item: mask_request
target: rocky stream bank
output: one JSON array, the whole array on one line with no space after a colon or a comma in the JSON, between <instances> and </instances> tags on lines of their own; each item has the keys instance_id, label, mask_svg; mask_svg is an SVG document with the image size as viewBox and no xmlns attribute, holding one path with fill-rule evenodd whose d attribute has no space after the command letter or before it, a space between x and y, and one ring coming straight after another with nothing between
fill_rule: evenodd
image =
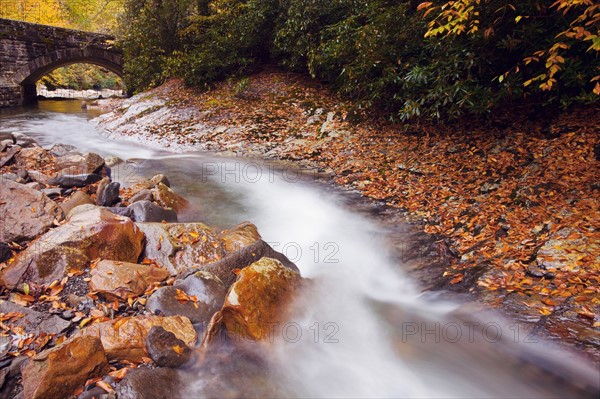
<instances>
[{"instance_id":1,"label":"rocky stream bank","mask_svg":"<svg viewBox=\"0 0 600 399\"><path fill-rule=\"evenodd\" d=\"M168 177L160 174L126 188L111 179L111 168L121 161L113 157L103 158L93 153L81 153L73 146L58 144L49 149L42 148L31 138L22 134L2 134L0 143L0 397L32 399L113 397L130 398L179 397L188 384L186 379L203 380L203 386L193 394L208 397L277 396L278 388L267 382L268 366L260 353L277 333L277 326L289 318L293 299L311 288L291 261L264 242L253 223L246 222L221 232L200 222L178 224L178 214L190 204L171 189ZM228 360L233 352L237 360L234 365Z\"/></svg>"},{"instance_id":2,"label":"rocky stream bank","mask_svg":"<svg viewBox=\"0 0 600 399\"><path fill-rule=\"evenodd\" d=\"M571 112L542 115L519 109L481 124L475 120L448 126L431 124L399 126L361 114L317 84L297 75L267 71L240 80L221 83L207 92L197 92L174 80L133 98L108 104L112 111L98 118L98 123L108 137L123 138L180 151L201 150L231 157L253 157L291 164L319 180L329 181L363 195L384 211L378 213L383 224L391 225L408 220L416 227L408 245L412 252L402 257L412 259L413 272L426 288L454 292L499 309L527 327L528 333L577 347L597 363L600 359L600 206L598 202L600 153L600 132L597 125L598 108L593 106Z\"/></svg>"}]
</instances>

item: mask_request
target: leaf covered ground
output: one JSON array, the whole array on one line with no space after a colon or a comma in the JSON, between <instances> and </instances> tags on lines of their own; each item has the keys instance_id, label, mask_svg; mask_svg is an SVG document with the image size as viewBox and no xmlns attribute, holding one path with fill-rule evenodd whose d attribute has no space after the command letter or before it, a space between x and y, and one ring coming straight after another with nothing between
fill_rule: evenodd
<instances>
[{"instance_id":1,"label":"leaf covered ground","mask_svg":"<svg viewBox=\"0 0 600 399\"><path fill-rule=\"evenodd\" d=\"M265 71L244 79L225 82L204 93L186 88L179 81L173 80L132 100L162 98L164 106L155 106L144 114L169 107L169 116L153 121L146 134L200 149L218 151L224 155L251 156L289 160L301 166L317 167L330 173L335 182L402 210L436 241L440 252L451 259L443 273L444 284L449 289L473 292L487 304L501 308L550 335L584 346L596 359L600 358L600 151L599 105L593 105L565 112L539 111L518 106L485 120L465 120L450 124L426 124L394 125L339 100L324 87L299 75L270 71ZM127 112L127 106L115 110L117 116Z\"/></svg>"}]
</instances>

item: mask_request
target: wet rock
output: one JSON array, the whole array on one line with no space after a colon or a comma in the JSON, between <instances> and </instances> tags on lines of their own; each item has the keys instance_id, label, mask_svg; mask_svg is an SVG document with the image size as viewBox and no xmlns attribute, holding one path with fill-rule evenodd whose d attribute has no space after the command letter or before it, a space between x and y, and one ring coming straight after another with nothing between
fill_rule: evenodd
<instances>
[{"instance_id":1,"label":"wet rock","mask_svg":"<svg viewBox=\"0 0 600 399\"><path fill-rule=\"evenodd\" d=\"M8 180L1 183L0 188L0 213L2 217L0 220L0 241L3 242L30 240L41 234L45 233L53 225L55 220L61 221L64 216L62 211L58 205L44 194L38 191Z\"/></svg>"},{"instance_id":2,"label":"wet rock","mask_svg":"<svg viewBox=\"0 0 600 399\"><path fill-rule=\"evenodd\" d=\"M127 360L133 362L137 362L141 361L143 357L148 357L148 353L146 347L146 341L148 333L154 326L159 326L173 333L177 338L182 340L186 346L193 346L197 340L197 336L192 324L187 318L180 316L165 317L151 316L137 316L99 323L96 323L84 329L77 332L75 336L92 336L100 338L103 347L109 360Z\"/></svg>"},{"instance_id":3,"label":"wet rock","mask_svg":"<svg viewBox=\"0 0 600 399\"><path fill-rule=\"evenodd\" d=\"M8 180L16 182L18 178L19 178L17 174L13 173L3 173L5 174L0 174L0 183L1 183Z\"/></svg>"},{"instance_id":4,"label":"wet rock","mask_svg":"<svg viewBox=\"0 0 600 399\"><path fill-rule=\"evenodd\" d=\"M78 394L77 399L93 399L106 398L108 397L107 392L103 389L97 386L83 392L79 395Z\"/></svg>"},{"instance_id":5,"label":"wet rock","mask_svg":"<svg viewBox=\"0 0 600 399\"><path fill-rule=\"evenodd\" d=\"M39 191L40 191L46 187L44 184L36 182L31 182L24 185L26 185L26 187Z\"/></svg>"},{"instance_id":6,"label":"wet rock","mask_svg":"<svg viewBox=\"0 0 600 399\"><path fill-rule=\"evenodd\" d=\"M156 202L163 207L172 209L176 212L180 211L188 205L188 202L182 197L177 194L167 186L162 183L158 183L151 191Z\"/></svg>"},{"instance_id":7,"label":"wet rock","mask_svg":"<svg viewBox=\"0 0 600 399\"><path fill-rule=\"evenodd\" d=\"M65 190L66 189L60 188L46 188L39 191L46 195L50 198L54 198L62 195Z\"/></svg>"},{"instance_id":8,"label":"wet rock","mask_svg":"<svg viewBox=\"0 0 600 399\"><path fill-rule=\"evenodd\" d=\"M154 186L158 186L159 184L163 184L168 187L171 187L170 181L168 179L164 174L157 174L159 175L155 175L150 181L152 182Z\"/></svg>"},{"instance_id":9,"label":"wet rock","mask_svg":"<svg viewBox=\"0 0 600 399\"><path fill-rule=\"evenodd\" d=\"M17 258L14 262L1 272L0 279L6 287L13 288L20 282L28 281L38 284L48 284L56 279L62 279L67 272L75 270L82 270L87 267L90 261L97 258L128 262L136 262L142 250L144 235L130 219L118 216L103 208L96 208L88 211L74 214L69 217L66 223L50 231L35 241L24 251Z\"/></svg>"},{"instance_id":10,"label":"wet rock","mask_svg":"<svg viewBox=\"0 0 600 399\"><path fill-rule=\"evenodd\" d=\"M120 183L116 182L110 182L104 186L101 191L99 186L96 200L97 204L101 206L105 206L109 207L115 205L119 200L119 195Z\"/></svg>"},{"instance_id":11,"label":"wet rock","mask_svg":"<svg viewBox=\"0 0 600 399\"><path fill-rule=\"evenodd\" d=\"M72 219L74 216L82 213L89 212L93 210L96 210L102 208L92 204L84 204L73 208L67 215L66 218L68 220Z\"/></svg>"},{"instance_id":12,"label":"wet rock","mask_svg":"<svg viewBox=\"0 0 600 399\"><path fill-rule=\"evenodd\" d=\"M277 323L284 323L289 315L287 311L301 282L300 274L284 266L279 261L269 258L263 258L240 271L237 280L230 288L221 311L222 323L229 336L237 336L253 340L261 340L268 339Z\"/></svg>"},{"instance_id":13,"label":"wet rock","mask_svg":"<svg viewBox=\"0 0 600 399\"><path fill-rule=\"evenodd\" d=\"M0 242L0 263L4 262L8 260L12 257L12 252L10 248L6 243L2 242Z\"/></svg>"},{"instance_id":14,"label":"wet rock","mask_svg":"<svg viewBox=\"0 0 600 399\"><path fill-rule=\"evenodd\" d=\"M227 252L235 252L240 250L247 246L251 245L262 239L255 225L249 222L244 222L231 229L223 231L220 236L224 243L224 247Z\"/></svg>"},{"instance_id":15,"label":"wet rock","mask_svg":"<svg viewBox=\"0 0 600 399\"><path fill-rule=\"evenodd\" d=\"M24 148L27 147L33 147L31 146L37 145L37 141L33 138L29 136L22 133L12 133L14 141L16 144Z\"/></svg>"},{"instance_id":16,"label":"wet rock","mask_svg":"<svg viewBox=\"0 0 600 399\"><path fill-rule=\"evenodd\" d=\"M15 157L21 149L21 147L19 146L15 146L10 148L2 158L0 158L0 167L4 167L5 165L9 165L14 161Z\"/></svg>"},{"instance_id":17,"label":"wet rock","mask_svg":"<svg viewBox=\"0 0 600 399\"><path fill-rule=\"evenodd\" d=\"M76 175L81 174L92 174L99 173L104 165L104 159L97 154L93 153L86 153L82 155L75 153L69 153L69 154L56 158L57 170L63 170L68 169L70 174Z\"/></svg>"},{"instance_id":18,"label":"wet rock","mask_svg":"<svg viewBox=\"0 0 600 399\"><path fill-rule=\"evenodd\" d=\"M97 205L101 205L99 199L106 187L111 181L112 180L108 177L103 177L100 181L97 188L96 193L96 201Z\"/></svg>"},{"instance_id":19,"label":"wet rock","mask_svg":"<svg viewBox=\"0 0 600 399\"><path fill-rule=\"evenodd\" d=\"M131 197L129 201L131 204L135 203L139 201L153 201L154 199L152 192L148 189L143 189Z\"/></svg>"},{"instance_id":20,"label":"wet rock","mask_svg":"<svg viewBox=\"0 0 600 399\"><path fill-rule=\"evenodd\" d=\"M123 160L115 156L108 156L104 158L105 165L109 167L112 167L116 165L124 162Z\"/></svg>"},{"instance_id":21,"label":"wet rock","mask_svg":"<svg viewBox=\"0 0 600 399\"><path fill-rule=\"evenodd\" d=\"M108 369L107 358L100 341L97 337L85 336L68 340L59 346L42 352L25 363L22 368L24 399L36 399L67 398L78 388L84 385L88 379L103 375Z\"/></svg>"},{"instance_id":22,"label":"wet rock","mask_svg":"<svg viewBox=\"0 0 600 399\"><path fill-rule=\"evenodd\" d=\"M186 317L194 324L207 323L216 311L220 309L224 302L225 296L227 291L222 282L210 273L201 271L193 274L187 277L183 280L179 280L172 286L163 287L154 292L147 300L146 308L158 314L169 316L176 315L181 315ZM184 293L189 297L195 298L197 300L181 301L178 298L178 290Z\"/></svg>"},{"instance_id":23,"label":"wet rock","mask_svg":"<svg viewBox=\"0 0 600 399\"><path fill-rule=\"evenodd\" d=\"M201 267L200 269L213 273L224 283L226 287L230 287L236 279L235 270L244 268L259 260L264 257L276 259L286 267L294 271L298 271L297 266L293 263L284 255L276 251L261 239L237 251L228 253L224 258L208 264ZM238 248L242 241L230 241L231 249Z\"/></svg>"},{"instance_id":24,"label":"wet rock","mask_svg":"<svg viewBox=\"0 0 600 399\"><path fill-rule=\"evenodd\" d=\"M32 181L47 185L48 181L52 178L51 177L43 173L36 170L28 170L27 172L29 177Z\"/></svg>"},{"instance_id":25,"label":"wet rock","mask_svg":"<svg viewBox=\"0 0 600 399\"><path fill-rule=\"evenodd\" d=\"M18 166L27 169L40 169L44 166L52 162L52 156L48 151L41 147L33 147L31 148L25 148L19 152L16 156L16 162Z\"/></svg>"},{"instance_id":26,"label":"wet rock","mask_svg":"<svg viewBox=\"0 0 600 399\"><path fill-rule=\"evenodd\" d=\"M160 265L167 268L171 274L175 275L194 266L200 267L206 264L214 262L222 258L225 254L221 241L209 227L202 223L184 223L180 224L170 223L137 223L138 228L146 235L146 244L144 250L144 256L155 261Z\"/></svg>"},{"instance_id":27,"label":"wet rock","mask_svg":"<svg viewBox=\"0 0 600 399\"><path fill-rule=\"evenodd\" d=\"M66 330L70 326L69 322L45 312L38 312L26 307L21 306L5 300L0 300L0 313L6 314L11 312L15 312L24 314L24 317L15 319L11 324L23 327L27 333L31 333L37 335L41 333L54 334L59 334Z\"/></svg>"},{"instance_id":28,"label":"wet rock","mask_svg":"<svg viewBox=\"0 0 600 399\"><path fill-rule=\"evenodd\" d=\"M175 211L162 208L148 201L138 201L128 207L129 215L134 222L161 222L163 221L172 223L177 222L177 215Z\"/></svg>"},{"instance_id":29,"label":"wet rock","mask_svg":"<svg viewBox=\"0 0 600 399\"><path fill-rule=\"evenodd\" d=\"M170 368L160 368L154 369L140 368L128 372L126 377L120 382L116 388L116 394L119 399L157 399L164 398L177 399L183 397L179 394L182 383L180 380L182 373Z\"/></svg>"},{"instance_id":30,"label":"wet rock","mask_svg":"<svg viewBox=\"0 0 600 399\"><path fill-rule=\"evenodd\" d=\"M579 271L584 265L581 259L581 253L597 253L597 247L590 241L589 237L569 228L564 228L550 236L550 237L538 251L534 265L541 269L549 271L554 271L559 270L573 272Z\"/></svg>"},{"instance_id":31,"label":"wet rock","mask_svg":"<svg viewBox=\"0 0 600 399\"><path fill-rule=\"evenodd\" d=\"M159 326L155 326L150 329L146 339L146 345L150 358L154 361L157 366L161 367L178 368L183 366L190 360L192 353L191 349L182 340L177 338L173 333Z\"/></svg>"},{"instance_id":32,"label":"wet rock","mask_svg":"<svg viewBox=\"0 0 600 399\"><path fill-rule=\"evenodd\" d=\"M49 151L54 157L62 157L66 155L71 153L75 153L79 155L77 147L76 147L72 145L64 144L59 144L61 143L53 145Z\"/></svg>"},{"instance_id":33,"label":"wet rock","mask_svg":"<svg viewBox=\"0 0 600 399\"><path fill-rule=\"evenodd\" d=\"M48 184L65 188L78 187L84 187L91 184L95 183L101 180L103 176L96 174L67 174L59 173L58 176L52 178L48 180Z\"/></svg>"},{"instance_id":34,"label":"wet rock","mask_svg":"<svg viewBox=\"0 0 600 399\"><path fill-rule=\"evenodd\" d=\"M82 191L77 191L72 194L69 198L60 205L65 215L68 215L71 210L76 207L81 205L90 204L94 204L94 202L90 196Z\"/></svg>"},{"instance_id":35,"label":"wet rock","mask_svg":"<svg viewBox=\"0 0 600 399\"><path fill-rule=\"evenodd\" d=\"M143 294L150 284L162 281L169 277L169 273L166 269L152 265L135 264L131 263L104 260L97 263L95 267L91 270L91 280L89 284L91 290L112 298L126 299L131 295L139 295Z\"/></svg>"}]
</instances>

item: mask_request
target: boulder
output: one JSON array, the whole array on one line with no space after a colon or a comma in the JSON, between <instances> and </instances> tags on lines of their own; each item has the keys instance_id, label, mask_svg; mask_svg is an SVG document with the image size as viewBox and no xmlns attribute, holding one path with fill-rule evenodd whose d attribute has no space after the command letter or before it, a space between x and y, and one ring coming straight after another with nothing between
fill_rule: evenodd
<instances>
[{"instance_id":1,"label":"boulder","mask_svg":"<svg viewBox=\"0 0 600 399\"><path fill-rule=\"evenodd\" d=\"M236 282L230 287L223 307L220 312L222 318L221 322L229 336L240 337L256 341L268 339L274 332L274 328L279 324L285 323L289 317L288 309L302 280L300 274L286 267L277 260L269 258L263 258L240 271Z\"/></svg>"},{"instance_id":2,"label":"boulder","mask_svg":"<svg viewBox=\"0 0 600 399\"><path fill-rule=\"evenodd\" d=\"M70 173L75 175L80 174L90 174L99 173L104 165L104 159L97 154L93 153L86 153L82 155L75 153L69 153L56 159L57 170L69 169Z\"/></svg>"},{"instance_id":3,"label":"boulder","mask_svg":"<svg viewBox=\"0 0 600 399\"><path fill-rule=\"evenodd\" d=\"M54 160L51 155L48 151L41 147L33 147L31 148L25 148L20 151L16 156L16 162L18 166L27 169L40 169Z\"/></svg>"},{"instance_id":4,"label":"boulder","mask_svg":"<svg viewBox=\"0 0 600 399\"><path fill-rule=\"evenodd\" d=\"M169 273L166 269L151 265L136 264L116 261L102 260L91 270L91 279L89 283L90 289L92 291L101 293L111 298L126 299L131 295L139 296L144 293L150 284L162 281L169 277Z\"/></svg>"},{"instance_id":5,"label":"boulder","mask_svg":"<svg viewBox=\"0 0 600 399\"><path fill-rule=\"evenodd\" d=\"M102 190L100 190L100 185L97 194L96 203L101 206L105 206L109 207L114 205L119 202L119 195L120 183L116 182L110 182L104 186Z\"/></svg>"},{"instance_id":6,"label":"boulder","mask_svg":"<svg viewBox=\"0 0 600 399\"><path fill-rule=\"evenodd\" d=\"M32 181L37 182L44 184L48 184L48 182L52 177L45 174L39 171L35 170L28 170L27 172L29 177Z\"/></svg>"},{"instance_id":7,"label":"boulder","mask_svg":"<svg viewBox=\"0 0 600 399\"><path fill-rule=\"evenodd\" d=\"M9 180L4 180L0 186L0 213L2 216L0 219L0 242L6 242L28 240L32 239L39 235L44 233L53 226L55 220L60 221L64 216L62 211L57 204L41 192Z\"/></svg>"},{"instance_id":8,"label":"boulder","mask_svg":"<svg viewBox=\"0 0 600 399\"><path fill-rule=\"evenodd\" d=\"M97 205L101 205L99 202L99 198L106 187L111 181L112 180L108 177L103 177L98 184L98 186L96 192L96 201Z\"/></svg>"},{"instance_id":9,"label":"boulder","mask_svg":"<svg viewBox=\"0 0 600 399\"><path fill-rule=\"evenodd\" d=\"M88 204L94 204L94 202L90 196L82 191L75 191L68 199L61 203L61 207L65 215L68 215L71 210L76 207L81 205Z\"/></svg>"},{"instance_id":10,"label":"boulder","mask_svg":"<svg viewBox=\"0 0 600 399\"><path fill-rule=\"evenodd\" d=\"M164 174L157 174L151 179L149 180L154 184L152 185L156 186L159 184L163 184L168 187L171 187L170 181L168 179Z\"/></svg>"},{"instance_id":11,"label":"boulder","mask_svg":"<svg viewBox=\"0 0 600 399\"><path fill-rule=\"evenodd\" d=\"M146 342L147 336L152 327L159 326L165 330L173 333L177 338L182 340L186 346L193 346L197 340L197 336L192 324L187 318L180 316L165 317L151 316L139 316L119 319L100 323L96 323L76 333L75 337L87 336L91 336L99 338L106 353L109 360L140 362L143 357L148 357Z\"/></svg>"},{"instance_id":12,"label":"boulder","mask_svg":"<svg viewBox=\"0 0 600 399\"><path fill-rule=\"evenodd\" d=\"M101 376L108 371L107 357L98 338L91 336L83 336L67 340L61 345L38 354L23 364L22 369L24 399L59 399L70 397L76 389L83 386L88 379Z\"/></svg>"},{"instance_id":13,"label":"boulder","mask_svg":"<svg viewBox=\"0 0 600 399\"><path fill-rule=\"evenodd\" d=\"M181 373L171 368L159 368L155 369L139 368L128 372L126 376L117 386L115 390L116 394L119 399L158 399L163 398L178 399L183 397L179 394L182 383L180 382Z\"/></svg>"},{"instance_id":14,"label":"boulder","mask_svg":"<svg viewBox=\"0 0 600 399\"><path fill-rule=\"evenodd\" d=\"M137 262L142 250L144 235L130 219L115 215L104 208L95 208L88 211L75 214L69 217L66 223L50 231L35 241L24 251L5 269L0 273L0 280L7 288L14 288L21 282L32 282L38 284L48 284L54 280L63 278L67 272L75 270L82 270L89 265L90 260L98 258L128 262Z\"/></svg>"},{"instance_id":15,"label":"boulder","mask_svg":"<svg viewBox=\"0 0 600 399\"><path fill-rule=\"evenodd\" d=\"M163 207L172 209L176 212L179 212L187 206L188 206L188 202L182 197L177 194L169 187L162 183L158 183L151 191L156 202Z\"/></svg>"},{"instance_id":16,"label":"boulder","mask_svg":"<svg viewBox=\"0 0 600 399\"><path fill-rule=\"evenodd\" d=\"M202 223L137 223L138 228L146 235L146 244L144 250L144 256L155 261L161 266L166 267L173 276L183 271L193 267L199 268L203 265L211 263L223 258L225 254L221 241L209 227Z\"/></svg>"},{"instance_id":17,"label":"boulder","mask_svg":"<svg viewBox=\"0 0 600 399\"><path fill-rule=\"evenodd\" d=\"M192 353L191 349L182 340L177 338L174 333L170 332L159 326L155 326L150 329L146 339L146 345L150 358L154 361L157 366L161 367L178 368L184 366L190 360Z\"/></svg>"},{"instance_id":18,"label":"boulder","mask_svg":"<svg viewBox=\"0 0 600 399\"><path fill-rule=\"evenodd\" d=\"M14 138L12 133L8 132L0 132L0 141L3 141L8 140L12 143L14 143Z\"/></svg>"},{"instance_id":19,"label":"boulder","mask_svg":"<svg viewBox=\"0 0 600 399\"><path fill-rule=\"evenodd\" d=\"M52 198L60 196L65 192L65 189L63 188L45 188L39 191L46 195L50 198Z\"/></svg>"},{"instance_id":20,"label":"boulder","mask_svg":"<svg viewBox=\"0 0 600 399\"><path fill-rule=\"evenodd\" d=\"M84 187L91 184L95 183L101 180L103 176L96 174L72 174L60 172L58 175L48 180L48 184L65 188L78 187Z\"/></svg>"},{"instance_id":21,"label":"boulder","mask_svg":"<svg viewBox=\"0 0 600 399\"><path fill-rule=\"evenodd\" d=\"M50 152L54 157L62 157L66 155L71 153L75 153L79 155L77 147L73 146L74 145L62 144L56 144L51 147Z\"/></svg>"},{"instance_id":22,"label":"boulder","mask_svg":"<svg viewBox=\"0 0 600 399\"><path fill-rule=\"evenodd\" d=\"M153 201L154 199L152 192L148 189L144 189L138 192L130 198L129 202L132 204L139 201Z\"/></svg>"},{"instance_id":23,"label":"boulder","mask_svg":"<svg viewBox=\"0 0 600 399\"><path fill-rule=\"evenodd\" d=\"M52 315L46 312L39 312L16 304L9 301L0 300L0 313L8 314L9 313L14 312L23 314L25 316L15 319L12 323L5 322L5 323L23 327L27 333L38 335L42 333L59 335L71 326L69 322L57 316Z\"/></svg>"},{"instance_id":24,"label":"boulder","mask_svg":"<svg viewBox=\"0 0 600 399\"><path fill-rule=\"evenodd\" d=\"M199 271L187 277L183 280L179 280L172 286L163 287L154 292L148 299L146 307L157 314L168 316L179 315L186 316L193 324L208 323L214 313L222 307L227 292L222 282L216 277L209 272ZM186 295L182 298L190 297L192 300L183 301L180 293L178 296L178 291L182 292Z\"/></svg>"},{"instance_id":25,"label":"boulder","mask_svg":"<svg viewBox=\"0 0 600 399\"><path fill-rule=\"evenodd\" d=\"M25 134L14 132L16 133L12 133L13 138L15 143L20 146L25 148L26 147L30 147L35 146L37 145L37 141L33 138Z\"/></svg>"},{"instance_id":26,"label":"boulder","mask_svg":"<svg viewBox=\"0 0 600 399\"><path fill-rule=\"evenodd\" d=\"M149 201L138 201L129 206L127 215L135 222L161 222L163 221L171 223L177 222L177 216L176 212L170 209L162 208Z\"/></svg>"},{"instance_id":27,"label":"boulder","mask_svg":"<svg viewBox=\"0 0 600 399\"><path fill-rule=\"evenodd\" d=\"M262 239L255 225L249 222L244 222L231 229L223 231L220 236L223 241L225 250L228 252L235 252L240 250L247 246L251 245Z\"/></svg>"},{"instance_id":28,"label":"boulder","mask_svg":"<svg viewBox=\"0 0 600 399\"><path fill-rule=\"evenodd\" d=\"M109 167L112 167L125 161L115 156L108 156L104 158L105 165Z\"/></svg>"},{"instance_id":29,"label":"boulder","mask_svg":"<svg viewBox=\"0 0 600 399\"><path fill-rule=\"evenodd\" d=\"M14 161L15 157L21 149L21 147L19 146L13 146L8 150L2 158L0 158L0 167L4 167L5 165L9 165Z\"/></svg>"}]
</instances>

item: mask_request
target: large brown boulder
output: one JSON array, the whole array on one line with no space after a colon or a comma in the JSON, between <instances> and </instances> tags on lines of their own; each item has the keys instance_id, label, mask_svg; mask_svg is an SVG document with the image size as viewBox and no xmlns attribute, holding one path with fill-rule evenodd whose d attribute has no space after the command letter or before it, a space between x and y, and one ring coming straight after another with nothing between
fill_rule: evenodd
<instances>
[{"instance_id":1,"label":"large brown boulder","mask_svg":"<svg viewBox=\"0 0 600 399\"><path fill-rule=\"evenodd\" d=\"M178 213L183 209L188 206L188 202L182 197L177 194L170 188L166 185L162 183L158 183L151 191L156 202L161 206L165 208L169 208L173 210Z\"/></svg>"},{"instance_id":2,"label":"large brown boulder","mask_svg":"<svg viewBox=\"0 0 600 399\"><path fill-rule=\"evenodd\" d=\"M223 231L220 236L223 241L225 250L228 252L236 252L262 239L255 225L249 222L244 222L231 229Z\"/></svg>"},{"instance_id":3,"label":"large brown boulder","mask_svg":"<svg viewBox=\"0 0 600 399\"><path fill-rule=\"evenodd\" d=\"M38 191L21 184L8 180L3 180L0 184L0 242L6 242L28 240L34 239L35 237L48 231L53 224L55 220L59 221L63 219L63 213L60 207L53 201L45 195Z\"/></svg>"},{"instance_id":4,"label":"large brown boulder","mask_svg":"<svg viewBox=\"0 0 600 399\"><path fill-rule=\"evenodd\" d=\"M70 397L76 389L83 386L88 379L101 376L108 371L107 357L100 341L97 337L89 336L83 336L71 339L56 347L40 353L23 364L22 369L24 399L59 399Z\"/></svg>"},{"instance_id":5,"label":"large brown boulder","mask_svg":"<svg viewBox=\"0 0 600 399\"><path fill-rule=\"evenodd\" d=\"M222 325L229 336L238 337L254 340L267 340L278 324L285 323L289 317L288 310L302 279L300 274L286 267L279 261L269 258L263 258L239 272L237 281L230 287L223 307L220 312Z\"/></svg>"},{"instance_id":6,"label":"large brown boulder","mask_svg":"<svg viewBox=\"0 0 600 399\"><path fill-rule=\"evenodd\" d=\"M225 251L219 238L209 227L202 223L137 223L138 228L146 235L146 243L144 251L144 256L155 261L161 266L167 268L173 276L183 271L193 267L199 268L203 265L211 263L223 258Z\"/></svg>"},{"instance_id":7,"label":"large brown boulder","mask_svg":"<svg viewBox=\"0 0 600 399\"><path fill-rule=\"evenodd\" d=\"M141 361L143 357L149 357L146 344L147 335L153 326L160 326L165 330L171 332L188 346L193 346L198 338L191 322L187 318L180 316L165 317L153 316L138 316L120 319L94 324L78 332L75 336L91 336L99 338L107 355L110 360L125 360L133 362L137 362Z\"/></svg>"},{"instance_id":8,"label":"large brown boulder","mask_svg":"<svg viewBox=\"0 0 600 399\"><path fill-rule=\"evenodd\" d=\"M0 280L7 288L13 288L23 282L33 282L37 284L48 284L56 279L60 279L68 272L74 270L81 270L88 266L90 261L97 258L128 262L137 262L142 250L144 235L130 219L115 215L104 208L95 208L88 211L72 215L65 224L50 231L35 241L24 251L0 274Z\"/></svg>"},{"instance_id":9,"label":"large brown boulder","mask_svg":"<svg viewBox=\"0 0 600 399\"><path fill-rule=\"evenodd\" d=\"M110 298L126 299L131 295L139 295L143 294L150 284L162 281L169 277L169 273L166 269L153 265L137 264L117 261L103 260L96 264L91 271L90 290L96 292L100 293Z\"/></svg>"},{"instance_id":10,"label":"large brown boulder","mask_svg":"<svg viewBox=\"0 0 600 399\"><path fill-rule=\"evenodd\" d=\"M56 159L57 170L63 170L65 174L71 174L75 175L80 174L92 174L98 172L104 165L104 159L100 156L94 153L86 153L82 155L76 153L72 153L61 156Z\"/></svg>"}]
</instances>

